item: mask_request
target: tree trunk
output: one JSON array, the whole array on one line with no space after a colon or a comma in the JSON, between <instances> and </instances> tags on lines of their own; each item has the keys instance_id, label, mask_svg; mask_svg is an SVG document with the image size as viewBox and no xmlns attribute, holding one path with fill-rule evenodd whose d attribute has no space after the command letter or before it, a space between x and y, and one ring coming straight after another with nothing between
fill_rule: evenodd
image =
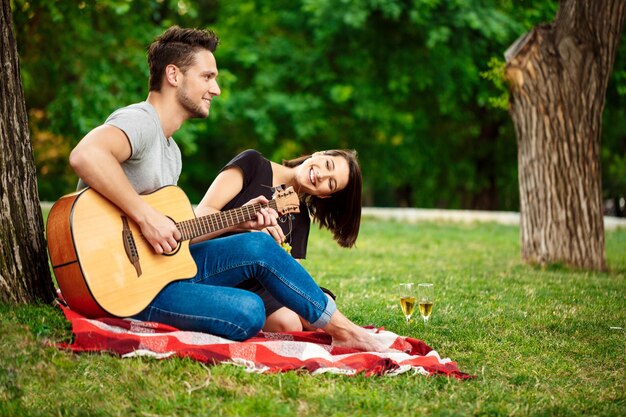
<instances>
[{"instance_id":1,"label":"tree trunk","mask_svg":"<svg viewBox=\"0 0 626 417\"><path fill-rule=\"evenodd\" d=\"M10 0L2 0L0 15L0 212L0 301L10 303L22 303L38 301L51 301L55 293L48 265L42 215L38 196L35 166L29 136L26 109L20 75L15 38L13 32Z\"/></svg>"},{"instance_id":2,"label":"tree trunk","mask_svg":"<svg viewBox=\"0 0 626 417\"><path fill-rule=\"evenodd\" d=\"M605 270L603 213L600 159L601 122L606 90L626 12L626 0L562 0L554 22L536 27L513 44L506 53L506 75L510 91L510 111L516 130L518 149L520 204L521 221L520 226L522 259L528 262L541 264L562 263L579 268Z\"/></svg>"}]
</instances>

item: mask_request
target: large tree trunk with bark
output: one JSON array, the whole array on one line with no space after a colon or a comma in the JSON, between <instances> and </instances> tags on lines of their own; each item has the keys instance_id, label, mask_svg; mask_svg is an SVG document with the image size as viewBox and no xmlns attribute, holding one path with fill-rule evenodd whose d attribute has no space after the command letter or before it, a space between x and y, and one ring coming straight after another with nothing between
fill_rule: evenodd
<instances>
[{"instance_id":1,"label":"large tree trunk with bark","mask_svg":"<svg viewBox=\"0 0 626 417\"><path fill-rule=\"evenodd\" d=\"M513 44L506 53L506 75L510 91L510 111L516 130L518 149L520 204L521 221L520 226L522 259L528 262L541 264L562 263L579 268L605 270L603 211L600 160L601 123L606 90L626 12L626 0L562 0L553 24L537 26Z\"/></svg>"},{"instance_id":2,"label":"large tree trunk with bark","mask_svg":"<svg viewBox=\"0 0 626 417\"><path fill-rule=\"evenodd\" d=\"M10 303L24 303L38 301L52 301L54 294L54 288L49 271L43 225L43 221L37 189L36 172L29 135L26 109L20 75L15 38L13 33L10 0L2 0L0 16L0 188L0 301Z\"/></svg>"}]
</instances>

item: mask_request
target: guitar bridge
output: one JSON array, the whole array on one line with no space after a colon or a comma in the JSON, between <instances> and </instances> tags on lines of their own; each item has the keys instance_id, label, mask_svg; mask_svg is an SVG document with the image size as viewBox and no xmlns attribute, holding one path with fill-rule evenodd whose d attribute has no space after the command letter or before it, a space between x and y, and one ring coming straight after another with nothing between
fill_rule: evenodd
<instances>
[{"instance_id":1,"label":"guitar bridge","mask_svg":"<svg viewBox=\"0 0 626 417\"><path fill-rule=\"evenodd\" d=\"M138 277L140 277L142 273L139 258L137 247L131 230L126 216L121 216L123 225L122 236L125 251L128 258L131 263L134 267L136 271Z\"/></svg>"}]
</instances>

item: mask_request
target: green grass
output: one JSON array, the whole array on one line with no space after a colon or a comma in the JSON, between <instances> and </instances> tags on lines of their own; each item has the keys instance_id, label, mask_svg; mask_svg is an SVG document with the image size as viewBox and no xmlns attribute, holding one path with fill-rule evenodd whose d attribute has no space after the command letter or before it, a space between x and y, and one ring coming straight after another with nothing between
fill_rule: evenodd
<instances>
[{"instance_id":1,"label":"green grass","mask_svg":"<svg viewBox=\"0 0 626 417\"><path fill-rule=\"evenodd\" d=\"M335 291L342 312L361 325L372 324L423 339L441 354L458 362L460 369L478 376L469 382L446 378L403 375L396 377L350 377L293 372L276 375L254 375L230 365L208 367L186 359L122 359L105 354L74 354L51 347L50 342L70 341L71 333L59 310L50 306L0 307L0 415L186 416L255 415L349 416L362 415L547 415L626 415L625 332L610 327L626 327L626 231L607 232L607 273L571 271L558 265L542 269L520 263L518 228L487 224L463 225L435 223L402 224L365 219L356 250L338 250L327 233L313 230L306 266L322 285ZM437 301L428 329L417 321L407 330L395 292L396 284L408 281L435 283Z\"/></svg>"}]
</instances>

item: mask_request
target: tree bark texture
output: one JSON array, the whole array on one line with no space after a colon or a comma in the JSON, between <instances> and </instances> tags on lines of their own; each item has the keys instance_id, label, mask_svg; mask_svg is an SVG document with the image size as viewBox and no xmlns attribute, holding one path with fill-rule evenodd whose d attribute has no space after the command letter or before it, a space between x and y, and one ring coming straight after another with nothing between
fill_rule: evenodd
<instances>
[{"instance_id":1,"label":"tree bark texture","mask_svg":"<svg viewBox=\"0 0 626 417\"><path fill-rule=\"evenodd\" d=\"M0 301L8 303L25 303L37 301L52 301L54 294L54 288L49 270L41 209L38 195L36 173L29 133L24 96L20 76L16 44L12 26L12 18L9 0L2 0L0 15L0 202Z\"/></svg>"},{"instance_id":2,"label":"tree bark texture","mask_svg":"<svg viewBox=\"0 0 626 417\"><path fill-rule=\"evenodd\" d=\"M605 270L603 212L600 159L601 123L607 85L612 69L626 11L626 0L562 0L553 24L537 26L511 46L505 55L507 63L505 76L510 88L510 111L516 130L518 150L520 200L520 235L522 260L536 264L560 263L579 268L598 270Z\"/></svg>"}]
</instances>

